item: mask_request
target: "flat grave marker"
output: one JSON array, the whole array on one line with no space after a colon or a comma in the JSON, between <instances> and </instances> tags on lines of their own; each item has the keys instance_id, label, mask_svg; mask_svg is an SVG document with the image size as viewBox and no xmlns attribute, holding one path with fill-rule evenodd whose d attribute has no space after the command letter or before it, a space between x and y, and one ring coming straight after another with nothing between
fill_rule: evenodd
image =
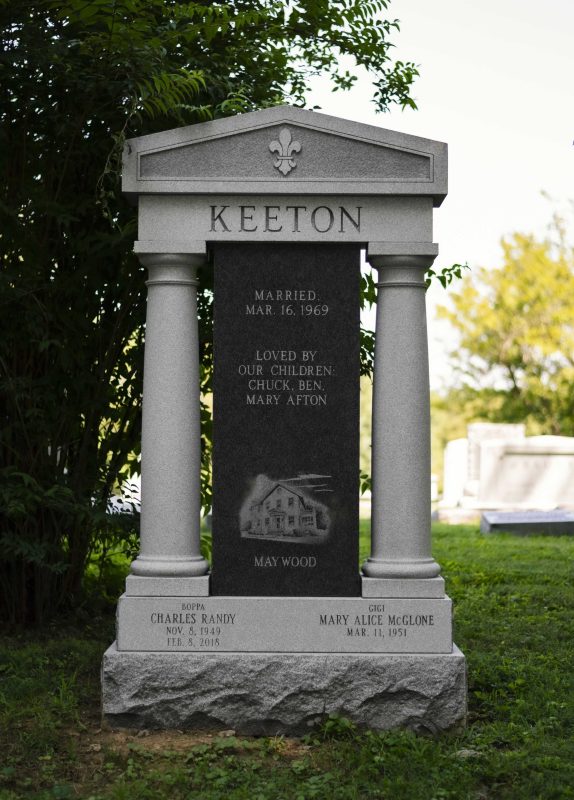
<instances>
[{"instance_id":1,"label":"flat grave marker","mask_svg":"<svg viewBox=\"0 0 574 800\"><path fill-rule=\"evenodd\" d=\"M542 511L534 510L532 511L500 512L486 512L482 514L480 525L481 532L486 533L507 532L519 535L574 535L574 511L560 510Z\"/></svg>"}]
</instances>

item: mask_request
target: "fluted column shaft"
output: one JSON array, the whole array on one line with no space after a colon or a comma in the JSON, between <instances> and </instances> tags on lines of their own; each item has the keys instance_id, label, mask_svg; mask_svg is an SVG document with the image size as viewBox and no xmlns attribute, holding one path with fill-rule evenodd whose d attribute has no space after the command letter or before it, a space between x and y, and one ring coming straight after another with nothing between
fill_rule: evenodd
<instances>
[{"instance_id":1,"label":"fluted column shaft","mask_svg":"<svg viewBox=\"0 0 574 800\"><path fill-rule=\"evenodd\" d=\"M207 572L208 566L200 551L200 441L199 356L197 315L197 267L203 259L193 254L140 254L141 263L149 269L145 346L142 427L142 480L141 547L139 556L132 564L131 573L138 576L170 577L201 576Z\"/></svg>"},{"instance_id":2,"label":"fluted column shaft","mask_svg":"<svg viewBox=\"0 0 574 800\"><path fill-rule=\"evenodd\" d=\"M439 574L439 565L431 558L430 519L430 400L424 275L435 256L405 255L381 255L368 258L379 272L373 388L372 472L372 533L371 554L363 566L364 575L373 578L432 578Z\"/></svg>"}]
</instances>

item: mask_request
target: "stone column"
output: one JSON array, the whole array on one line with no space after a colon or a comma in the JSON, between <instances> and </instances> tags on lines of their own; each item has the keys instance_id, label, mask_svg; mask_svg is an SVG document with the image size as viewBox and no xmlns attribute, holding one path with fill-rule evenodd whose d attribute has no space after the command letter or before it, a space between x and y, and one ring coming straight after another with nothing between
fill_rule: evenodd
<instances>
[{"instance_id":1,"label":"stone column","mask_svg":"<svg viewBox=\"0 0 574 800\"><path fill-rule=\"evenodd\" d=\"M153 594L157 593L192 594L207 594L207 564L200 551L200 438L199 359L197 313L197 268L206 257L188 253L152 253L139 255L141 262L149 271L145 343L142 431L142 494L140 554L132 564L127 586L127 594Z\"/></svg>"},{"instance_id":2,"label":"stone column","mask_svg":"<svg viewBox=\"0 0 574 800\"><path fill-rule=\"evenodd\" d=\"M379 272L373 388L371 554L363 566L363 595L368 596L439 596L444 593L444 583L439 576L440 567L431 557L430 520L430 399L424 274L435 258L436 246L383 245L369 247L368 260Z\"/></svg>"}]
</instances>

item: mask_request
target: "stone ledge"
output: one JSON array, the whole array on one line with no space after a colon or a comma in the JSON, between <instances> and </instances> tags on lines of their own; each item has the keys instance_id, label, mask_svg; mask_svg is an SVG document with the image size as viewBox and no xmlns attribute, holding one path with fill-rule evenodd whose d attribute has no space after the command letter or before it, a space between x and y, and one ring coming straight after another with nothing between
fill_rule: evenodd
<instances>
[{"instance_id":1,"label":"stone ledge","mask_svg":"<svg viewBox=\"0 0 574 800\"><path fill-rule=\"evenodd\" d=\"M448 598L379 598L374 601L360 597L229 596L189 597L160 597L130 596L123 594L118 601L116 646L119 651L143 652L237 653L241 652L270 654L274 652L319 654L366 653L450 654L452 650L452 601Z\"/></svg>"},{"instance_id":2,"label":"stone ledge","mask_svg":"<svg viewBox=\"0 0 574 800\"><path fill-rule=\"evenodd\" d=\"M442 577L420 579L414 578L401 579L397 578L374 578L363 575L361 577L363 598L434 598L445 598L445 583Z\"/></svg>"},{"instance_id":3,"label":"stone ledge","mask_svg":"<svg viewBox=\"0 0 574 800\"><path fill-rule=\"evenodd\" d=\"M209 597L209 575L190 577L186 576L180 577L166 577L160 576L156 577L138 576L130 574L126 578L126 595L130 596L185 597Z\"/></svg>"},{"instance_id":4,"label":"stone ledge","mask_svg":"<svg viewBox=\"0 0 574 800\"><path fill-rule=\"evenodd\" d=\"M103 717L114 728L233 730L246 735L304 735L331 714L350 719L359 726L377 730L405 728L419 732L437 733L464 726L466 715L466 669L464 656L455 645L451 654L402 654L204 653L120 652L114 644L105 652L102 667Z\"/></svg>"}]
</instances>

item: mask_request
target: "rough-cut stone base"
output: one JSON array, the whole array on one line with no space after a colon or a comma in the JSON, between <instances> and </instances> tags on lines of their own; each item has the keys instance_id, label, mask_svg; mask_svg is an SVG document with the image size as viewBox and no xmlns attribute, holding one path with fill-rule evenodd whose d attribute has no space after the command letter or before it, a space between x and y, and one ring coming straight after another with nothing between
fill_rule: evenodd
<instances>
[{"instance_id":1,"label":"rough-cut stone base","mask_svg":"<svg viewBox=\"0 0 574 800\"><path fill-rule=\"evenodd\" d=\"M113 727L160 729L233 729L239 733L255 735L304 734L331 714L347 718L366 728L382 730L401 728L434 733L464 726L467 696L465 657L455 645L451 654L402 654L200 653L132 652L118 651L114 643L104 654L102 675L104 719Z\"/></svg>"}]
</instances>

